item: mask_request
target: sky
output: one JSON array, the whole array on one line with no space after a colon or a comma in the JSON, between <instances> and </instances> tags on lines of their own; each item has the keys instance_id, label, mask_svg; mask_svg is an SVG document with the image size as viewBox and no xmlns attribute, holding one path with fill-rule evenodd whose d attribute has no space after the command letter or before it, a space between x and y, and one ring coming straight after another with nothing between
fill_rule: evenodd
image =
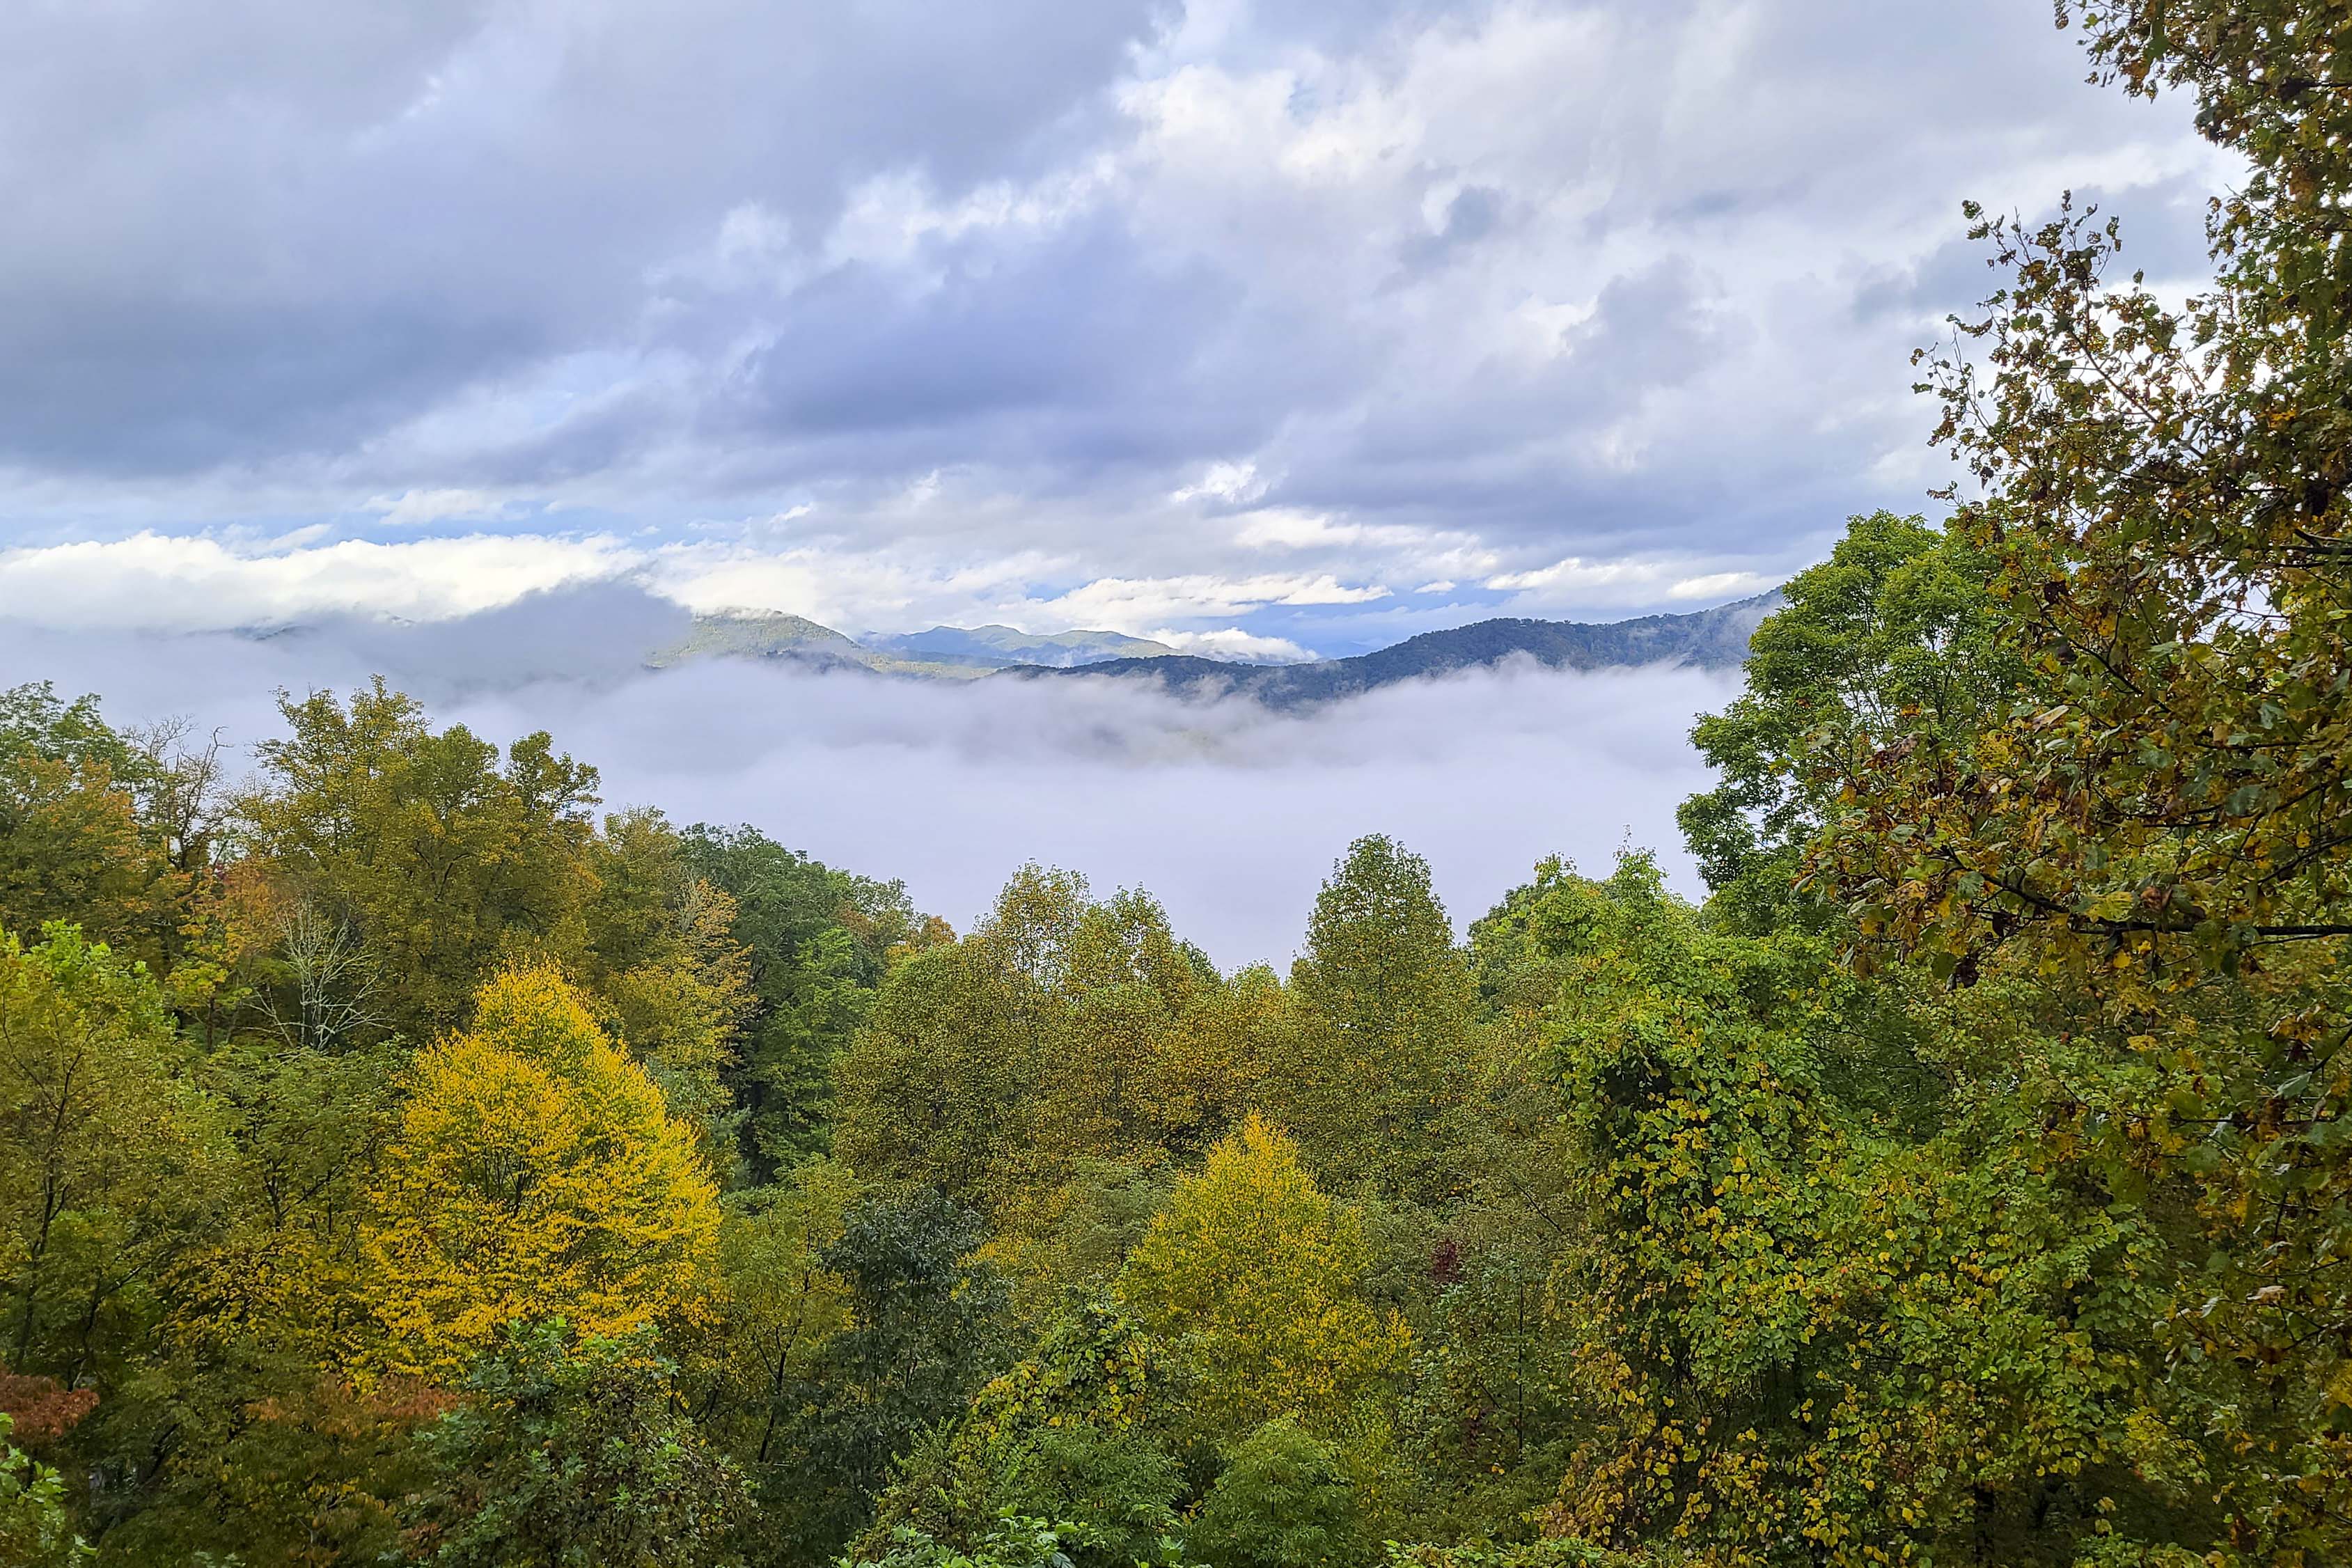
<instances>
[{"instance_id":1,"label":"sky","mask_svg":"<svg viewBox=\"0 0 2352 1568\"><path fill-rule=\"evenodd\" d=\"M2196 274L2203 200L2229 174L2189 131L2187 106L2096 89L2041 0L1649 0L1443 5L1407 0L408 0L397 5L116 0L0 9L0 619L75 632L278 626L351 615L440 622L583 584L623 584L690 609L781 608L856 632L995 621L1037 631L1100 626L1239 657L1346 653L1496 614L1605 619L1753 594L1822 555L1850 512L1920 507L1944 472L1906 358L1988 286L1960 200L2034 215L2072 187L2124 216L2128 254L2159 280Z\"/></svg>"},{"instance_id":2,"label":"sky","mask_svg":"<svg viewBox=\"0 0 2352 1568\"><path fill-rule=\"evenodd\" d=\"M1149 889L1223 963L1288 956L1320 878L1357 833L1391 832L1426 856L1458 925L1556 851L1593 870L1640 847L1696 894L1673 808L1708 777L1686 736L1732 679L1662 669L1580 676L1515 668L1378 693L1298 719L1086 681L937 685L717 663L645 670L697 611L780 609L856 633L1001 622L1031 632L1108 628L1226 658L1328 658L1498 615L1603 620L1743 598L1822 558L1852 513L1921 510L1948 476L1909 359L1992 285L1959 204L2037 216L2071 191L2123 219L2127 258L2164 288L2201 275L2203 204L2234 172L2190 132L2188 105L2095 89L2044 0L834 0L31 1L0 16L0 678L100 692L120 722L185 716L243 755L275 728L273 690L344 688L380 672L498 742L540 728L604 773L605 802L761 827L967 926L1024 859Z\"/></svg>"}]
</instances>

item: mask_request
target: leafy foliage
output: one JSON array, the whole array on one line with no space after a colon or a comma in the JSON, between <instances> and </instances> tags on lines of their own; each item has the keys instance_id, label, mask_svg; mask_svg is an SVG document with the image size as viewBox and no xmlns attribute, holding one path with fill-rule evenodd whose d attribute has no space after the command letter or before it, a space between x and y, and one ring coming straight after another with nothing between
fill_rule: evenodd
<instances>
[{"instance_id":1,"label":"leafy foliage","mask_svg":"<svg viewBox=\"0 0 2352 1568\"><path fill-rule=\"evenodd\" d=\"M1472 1016L1475 991L1446 915L1433 894L1427 863L1384 837L1371 836L1353 845L1320 892L1309 921L1307 947L1291 977L1298 1015L1287 1070L1270 1079L1269 1110L1307 1148L1318 1169L1335 1184L1367 1181L1431 1197L1445 1193L1458 1173L1420 1156L1436 1148L1435 1125L1462 1097L1465 1065L1461 1047Z\"/></svg>"},{"instance_id":2,"label":"leafy foliage","mask_svg":"<svg viewBox=\"0 0 2352 1568\"><path fill-rule=\"evenodd\" d=\"M669 1383L676 1368L657 1354L651 1330L575 1340L572 1326L559 1319L511 1325L503 1342L471 1369L464 1381L467 1400L423 1434L437 1480L417 1503L411 1553L441 1568L697 1568L730 1561L730 1533L747 1500L742 1479L727 1458L711 1451L674 1407Z\"/></svg>"},{"instance_id":3,"label":"leafy foliage","mask_svg":"<svg viewBox=\"0 0 2352 1568\"><path fill-rule=\"evenodd\" d=\"M13 1194L0 1235L0 1337L7 1363L18 1371L57 1376L67 1387L121 1378L163 1310L168 1272L199 1245L214 1222L226 1154L218 1113L192 1081L190 1055L171 1029L158 988L146 973L63 924L51 924L35 948L0 932L0 1191Z\"/></svg>"},{"instance_id":4,"label":"leafy foliage","mask_svg":"<svg viewBox=\"0 0 2352 1568\"><path fill-rule=\"evenodd\" d=\"M1206 1560L1237 1568L1348 1568L1371 1560L1373 1542L1360 1499L1330 1447L1300 1427L1294 1418L1282 1417L1267 1423L1237 1446L1195 1518L1190 1545Z\"/></svg>"},{"instance_id":5,"label":"leafy foliage","mask_svg":"<svg viewBox=\"0 0 2352 1568\"><path fill-rule=\"evenodd\" d=\"M1007 1513L1081 1521L1084 1533L1064 1538L1062 1549L1075 1563L1115 1568L1160 1557L1181 1528L1173 1507L1187 1488L1182 1468L1161 1440L1153 1418L1166 1413L1168 1373L1157 1346L1132 1318L1110 1303L1096 1300L1073 1311L1051 1330L1033 1354L984 1385L962 1416L925 1435L877 1506L876 1519L850 1552L857 1558L885 1554L902 1531L916 1529L924 1539L977 1549Z\"/></svg>"},{"instance_id":6,"label":"leafy foliage","mask_svg":"<svg viewBox=\"0 0 2352 1568\"><path fill-rule=\"evenodd\" d=\"M504 752L458 726L435 733L416 703L378 681L343 702L329 692L280 702L289 736L260 746L263 784L243 805L244 834L308 900L352 930L381 967L402 977L398 994L384 997L384 1025L415 1040L458 1022L478 989L502 963L526 956L569 959L586 944L585 908L596 885L585 857L596 784L594 771L556 752L545 733L524 737Z\"/></svg>"},{"instance_id":7,"label":"leafy foliage","mask_svg":"<svg viewBox=\"0 0 2352 1568\"><path fill-rule=\"evenodd\" d=\"M1280 1415L1334 1424L1371 1395L1402 1363L1411 1334L1392 1313L1382 1313L1356 1292L1371 1259L1360 1215L1321 1193L1299 1164L1297 1145L1253 1116L1233 1137L1211 1152L1202 1174L1184 1180L1129 1258L1118 1288L1144 1323L1171 1342L1195 1381L1194 1400L1210 1432L1230 1436Z\"/></svg>"},{"instance_id":8,"label":"leafy foliage","mask_svg":"<svg viewBox=\"0 0 2352 1568\"><path fill-rule=\"evenodd\" d=\"M63 1568L89 1560L89 1548L72 1532L62 1505L63 1481L55 1470L36 1463L8 1441L12 1425L6 1414L0 1414L0 1559L27 1568Z\"/></svg>"},{"instance_id":9,"label":"leafy foliage","mask_svg":"<svg viewBox=\"0 0 2352 1568\"><path fill-rule=\"evenodd\" d=\"M1783 587L1788 605L1762 622L1751 640L1745 690L1723 712L1701 718L1692 738L1722 782L1683 804L1679 820L1720 910L1759 931L1805 916L1807 905L1790 896L1806 852L1834 803L1876 752L1916 737L1961 746L1979 713L2015 683L2014 661L2000 647L1985 584L1990 568L1980 552L1920 520L1880 512L1853 519L1828 561L1801 573Z\"/></svg>"},{"instance_id":10,"label":"leafy foliage","mask_svg":"<svg viewBox=\"0 0 2352 1568\"><path fill-rule=\"evenodd\" d=\"M610 1336L650 1323L693 1319L702 1312L715 1262L719 1218L713 1184L644 1069L622 1057L591 1018L579 994L548 970L513 969L482 988L473 1027L419 1058L399 1127L369 1195L373 1215L363 1240L375 1282L373 1303L388 1336L383 1359L397 1371L442 1373L493 1343L503 1323L563 1315L589 1336Z\"/></svg>"},{"instance_id":11,"label":"leafy foliage","mask_svg":"<svg viewBox=\"0 0 2352 1568\"><path fill-rule=\"evenodd\" d=\"M132 734L41 686L0 695L0 1552L110 1562L886 1563L899 1567L1822 1568L1832 1564L2315 1565L2352 1558L2352 1029L2349 563L2352 29L2311 0L2061 0L2103 81L2198 95L2200 125L2252 172L2214 211L2214 286L2182 306L2113 277L2121 228L2069 207L2047 226L1978 221L2007 282L1923 372L1968 477L1942 520L1864 515L1755 634L1744 692L1694 733L1719 779L1682 817L1714 895L1695 908L1638 852L1596 879L1550 859L1457 942L1424 862L1388 837L1360 839L1332 870L1292 969L1218 973L1149 896L1030 865L964 938L915 914L900 888L828 868L756 833L593 812L595 775L539 735L496 747L383 687L287 700L255 786L230 802L210 749L169 728Z\"/></svg>"},{"instance_id":12,"label":"leafy foliage","mask_svg":"<svg viewBox=\"0 0 2352 1568\"><path fill-rule=\"evenodd\" d=\"M901 1198L869 1198L849 1211L840 1235L819 1256L846 1289L846 1322L823 1347L801 1391L787 1450L761 1478L769 1526L798 1561L834 1553L864 1525L893 1461L925 1427L961 1410L998 1363L1004 1289L1001 1278L970 1258L984 1235L979 1215L935 1191L919 1189Z\"/></svg>"}]
</instances>

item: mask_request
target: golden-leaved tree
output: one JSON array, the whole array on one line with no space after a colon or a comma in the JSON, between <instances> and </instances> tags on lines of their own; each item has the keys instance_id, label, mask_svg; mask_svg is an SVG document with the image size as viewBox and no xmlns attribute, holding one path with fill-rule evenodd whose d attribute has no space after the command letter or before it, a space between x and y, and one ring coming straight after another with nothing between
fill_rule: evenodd
<instances>
[{"instance_id":1,"label":"golden-leaved tree","mask_svg":"<svg viewBox=\"0 0 2352 1568\"><path fill-rule=\"evenodd\" d=\"M512 1320L563 1316L582 1334L616 1335L650 1322L697 1319L704 1313L715 1269L719 1221L715 1187L688 1131L667 1114L659 1089L595 1024L581 994L551 969L520 967L499 973L480 990L472 1028L425 1051L413 1068L409 1100L372 1193L365 1242L375 1315L389 1337L380 1359L393 1370L428 1375L446 1373L494 1342L501 1325Z\"/></svg>"},{"instance_id":2,"label":"golden-leaved tree","mask_svg":"<svg viewBox=\"0 0 2352 1568\"><path fill-rule=\"evenodd\" d=\"M1235 1134L1213 1150L1201 1173L1184 1180L1129 1258L1120 1280L1121 1294L1147 1328L1171 1343L1196 1377L1195 1405L1212 1436L1232 1439L1269 1419L1296 1415L1312 1424L1338 1423L1402 1366L1412 1338L1400 1318L1367 1301L1358 1290L1372 1256L1360 1212L1318 1190L1289 1138L1252 1115Z\"/></svg>"}]
</instances>

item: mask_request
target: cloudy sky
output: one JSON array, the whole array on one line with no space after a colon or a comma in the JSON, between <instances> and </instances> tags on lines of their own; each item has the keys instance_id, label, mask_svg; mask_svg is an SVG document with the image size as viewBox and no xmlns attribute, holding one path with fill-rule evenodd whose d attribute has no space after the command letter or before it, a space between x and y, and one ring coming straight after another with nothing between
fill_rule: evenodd
<instances>
[{"instance_id":1,"label":"cloudy sky","mask_svg":"<svg viewBox=\"0 0 2352 1568\"><path fill-rule=\"evenodd\" d=\"M79 632L277 625L352 612L434 620L563 584L620 583L689 606L769 605L857 630L985 620L1161 635L1213 650L1341 652L1497 613L1601 618L1738 597L1818 557L1850 511L1918 505L1939 473L1906 356L1985 285L1956 211L1962 197L2038 213L2071 186L2123 215L2134 256L2159 279L2195 272L2202 198L2228 175L2187 130L2186 110L2093 89L2044 0L1664 0L1442 5L1403 0L411 0L34 3L0 6L0 616Z\"/></svg>"}]
</instances>

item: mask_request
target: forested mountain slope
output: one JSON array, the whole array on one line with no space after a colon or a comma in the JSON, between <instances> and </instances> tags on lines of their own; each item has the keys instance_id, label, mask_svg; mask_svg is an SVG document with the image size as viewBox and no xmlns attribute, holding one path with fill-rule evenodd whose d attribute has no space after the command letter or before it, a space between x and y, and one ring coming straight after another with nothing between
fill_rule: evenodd
<instances>
[{"instance_id":1,"label":"forested mountain slope","mask_svg":"<svg viewBox=\"0 0 2352 1568\"><path fill-rule=\"evenodd\" d=\"M1586 670L1664 664L1712 669L1735 668L1744 660L1753 630L1783 601L1780 590L1702 612L1653 616L1601 625L1504 617L1424 634L1373 653L1290 666L1239 664L1187 656L1113 659L1066 669L1015 668L1007 676L1077 675L1150 680L1169 689L1206 696L1247 695L1275 709L1300 709L1406 681L1527 658L1544 668Z\"/></svg>"},{"instance_id":2,"label":"forested mountain slope","mask_svg":"<svg viewBox=\"0 0 2352 1568\"><path fill-rule=\"evenodd\" d=\"M1176 651L1164 643L1110 631L1084 629L1053 634L1030 633L994 624L975 627L938 626L923 632L896 635L869 634L861 640L870 649L918 660L971 664L990 669L1017 664L1055 667L1081 666L1113 659L1139 659L1170 656Z\"/></svg>"},{"instance_id":3,"label":"forested mountain slope","mask_svg":"<svg viewBox=\"0 0 2352 1568\"><path fill-rule=\"evenodd\" d=\"M1015 666L1073 667L1106 660L1132 662L1174 652L1163 644L1109 631L1079 630L1053 634L1031 634L997 625L971 628L940 626L923 632L896 635L873 634L858 638L800 616L771 610L728 610L696 616L691 634L681 643L654 652L646 662L662 668L708 657L781 661L823 670L862 668L883 674L922 679L966 679Z\"/></svg>"},{"instance_id":4,"label":"forested mountain slope","mask_svg":"<svg viewBox=\"0 0 2352 1568\"><path fill-rule=\"evenodd\" d=\"M1246 695L1279 710L1307 707L1405 681L1528 658L1545 668L1586 670L1664 664L1707 668L1737 668L1757 625L1783 601L1778 591L1700 612L1649 616L1610 624L1498 618L1418 636L1370 654L1298 664L1251 664L1177 654L1163 644L1100 630L1032 635L999 625L972 628L938 626L922 633L856 638L801 616L780 612L740 610L698 616L688 641L652 655L647 663L659 668L712 657L782 661L820 670L862 669L907 678L966 679L996 673L1017 678L1076 674L1145 679L1169 689L1202 696Z\"/></svg>"}]
</instances>

